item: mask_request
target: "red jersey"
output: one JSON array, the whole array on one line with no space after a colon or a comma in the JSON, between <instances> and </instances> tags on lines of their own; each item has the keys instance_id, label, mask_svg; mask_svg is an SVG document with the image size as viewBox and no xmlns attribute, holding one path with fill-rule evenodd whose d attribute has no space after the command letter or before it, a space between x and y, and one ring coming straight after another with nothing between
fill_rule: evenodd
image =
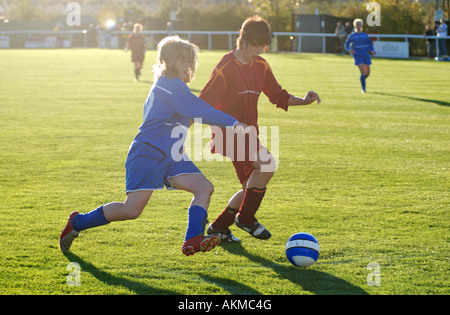
<instances>
[{"instance_id":1,"label":"red jersey","mask_svg":"<svg viewBox=\"0 0 450 315\"><path fill-rule=\"evenodd\" d=\"M238 121L257 128L258 115L257 106L259 96L262 92L269 98L270 102L287 111L288 107L288 101L291 95L279 85L275 78L269 65L266 60L258 56L254 61L247 65L242 64L234 57L234 51L231 51L222 58L215 68L208 82L200 94L199 97L214 107L236 118Z\"/></svg>"},{"instance_id":2,"label":"red jersey","mask_svg":"<svg viewBox=\"0 0 450 315\"><path fill-rule=\"evenodd\" d=\"M138 52L145 51L145 42L146 44L145 36L142 34L132 33L128 36L127 41L128 46L129 44L129 50Z\"/></svg>"},{"instance_id":3,"label":"red jersey","mask_svg":"<svg viewBox=\"0 0 450 315\"><path fill-rule=\"evenodd\" d=\"M217 109L222 111L232 116L240 122L247 124L249 126L254 126L259 134L257 105L259 97L262 92L269 98L270 102L287 111L288 107L288 101L291 95L278 84L267 61L259 56L253 60L250 64L246 65L241 64L234 56L233 50L222 58L215 68L208 82L200 94L199 97ZM227 141L226 131L222 129L222 137L216 139L217 127L211 126L212 135L211 148L211 153L219 153L230 158L232 160L238 176L241 183L245 182L249 177L253 170L253 162L256 157L254 150L259 151L259 141L257 140L257 148L250 145L249 135L246 135L245 143L237 142L237 134L234 134L234 141ZM223 139L222 144L216 142L219 139ZM231 145L235 146L233 150L229 147Z\"/></svg>"}]
</instances>

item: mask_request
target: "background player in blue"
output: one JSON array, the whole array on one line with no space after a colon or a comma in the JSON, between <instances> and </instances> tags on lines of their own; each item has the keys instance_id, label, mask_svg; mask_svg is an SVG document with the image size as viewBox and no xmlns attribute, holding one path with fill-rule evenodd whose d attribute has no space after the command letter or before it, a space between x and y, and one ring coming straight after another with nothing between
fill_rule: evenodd
<instances>
[{"instance_id":1,"label":"background player in blue","mask_svg":"<svg viewBox=\"0 0 450 315\"><path fill-rule=\"evenodd\" d=\"M369 37L366 33L362 32L363 23L362 19L355 19L353 23L354 28L354 32L350 34L346 41L345 45L345 49L351 53L354 57L355 65L359 67L360 73L360 80L363 94L366 92L366 79L370 74L371 57L370 54L376 54L371 41Z\"/></svg>"},{"instance_id":2,"label":"background player in blue","mask_svg":"<svg viewBox=\"0 0 450 315\"><path fill-rule=\"evenodd\" d=\"M62 251L68 251L74 239L78 236L80 231L118 221L135 219L139 217L154 191L167 187L167 189L180 189L190 192L194 195L188 213L188 223L182 252L188 256L200 251L209 251L219 244L220 238L216 235L203 236L207 220L207 212L214 187L187 156L181 152L172 152L174 145L184 140L191 120L201 118L203 123L226 127L231 126L236 130L244 130L247 126L238 122L231 116L215 109L191 93L187 85L194 77L197 66L197 58L199 50L197 46L176 36L164 38L158 45L158 60L154 67L155 81L145 102L143 120L138 133L130 146L126 162L126 191L127 197L124 202L114 202L103 205L90 212L82 214L76 211L70 214L67 224L60 235L59 243ZM178 137L173 137L172 132L175 128L182 133L176 132Z\"/></svg>"}]
</instances>

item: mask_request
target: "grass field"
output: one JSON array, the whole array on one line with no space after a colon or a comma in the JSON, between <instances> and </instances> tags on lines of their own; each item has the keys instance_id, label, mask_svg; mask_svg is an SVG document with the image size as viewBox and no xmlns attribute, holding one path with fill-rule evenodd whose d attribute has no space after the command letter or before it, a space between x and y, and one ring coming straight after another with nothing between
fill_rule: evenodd
<instances>
[{"instance_id":1,"label":"grass field","mask_svg":"<svg viewBox=\"0 0 450 315\"><path fill-rule=\"evenodd\" d=\"M279 126L279 169L271 182L257 217L274 235L269 241L255 240L233 226L233 233L243 240L240 245L222 245L208 253L185 257L181 252L191 194L179 191L157 191L140 218L86 231L74 242L70 253L64 254L58 249L58 237L71 211L87 212L106 202L124 200L125 161L128 148L142 120L142 106L152 82L151 68L156 52L148 51L141 82L134 82L129 55L119 50L0 50L0 187L2 194L0 205L0 294L237 294L248 295L359 294L450 294L450 221L449 217L450 97L448 86L450 64L431 61L374 59L366 95L360 92L359 75L351 57L314 54L275 54L265 55L281 85L294 94L302 96L311 88L321 95L324 104L290 109L287 113L275 109L263 94L260 99L260 126ZM240 188L230 162L200 161L196 163L216 187L208 214L210 222L220 213L233 193ZM290 265L284 254L284 244L292 234L301 231L312 233L320 242L321 252L317 263L305 270ZM196 95L203 88L214 66L225 52L203 51L197 77L190 87ZM81 266L79 287L67 283L71 261Z\"/></svg>"}]
</instances>

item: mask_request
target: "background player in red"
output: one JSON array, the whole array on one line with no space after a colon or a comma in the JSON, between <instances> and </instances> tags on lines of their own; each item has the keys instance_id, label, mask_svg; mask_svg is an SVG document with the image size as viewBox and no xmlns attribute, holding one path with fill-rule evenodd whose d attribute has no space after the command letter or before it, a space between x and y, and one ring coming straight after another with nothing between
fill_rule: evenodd
<instances>
[{"instance_id":1,"label":"background player in red","mask_svg":"<svg viewBox=\"0 0 450 315\"><path fill-rule=\"evenodd\" d=\"M131 60L134 64L135 81L139 81L139 76L141 75L141 71L145 57L146 45L146 40L145 35L141 34L143 27L141 24L136 23L133 27L133 33L128 36L125 51L131 50Z\"/></svg>"},{"instance_id":2,"label":"background player in red","mask_svg":"<svg viewBox=\"0 0 450 315\"><path fill-rule=\"evenodd\" d=\"M271 32L269 22L258 16L253 16L245 20L240 31L236 49L226 54L216 66L208 82L198 97L201 98L214 107L230 115L249 126L254 126L258 134L258 114L257 107L259 96L262 92L269 98L270 102L287 111L289 106L298 105L307 105L317 101L318 105L321 101L319 95L310 90L303 99L290 94L279 85L267 61L260 56L266 46L270 44ZM275 164L274 158L264 147L260 146L256 160L250 158L251 152L246 148L245 160L240 160L226 150L227 142L226 132L222 132L222 137L215 137L215 129L212 128L213 138L211 142L212 152L217 153L230 157L235 168L239 180L242 185L242 190L238 191L229 201L225 209L208 228L207 234L219 234L224 241L232 242L239 241L232 233L229 228L233 223L253 236L260 239L267 239L271 237L270 232L256 220L255 215L263 199L268 184L275 171L272 166L264 170L264 166ZM268 153L268 157L261 158L261 152ZM223 139L223 144L217 142Z\"/></svg>"}]
</instances>

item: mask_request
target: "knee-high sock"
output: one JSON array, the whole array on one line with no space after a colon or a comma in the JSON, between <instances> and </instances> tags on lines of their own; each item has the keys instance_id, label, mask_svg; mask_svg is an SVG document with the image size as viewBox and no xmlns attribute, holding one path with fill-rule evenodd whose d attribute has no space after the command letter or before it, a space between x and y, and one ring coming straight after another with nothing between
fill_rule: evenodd
<instances>
[{"instance_id":1,"label":"knee-high sock","mask_svg":"<svg viewBox=\"0 0 450 315\"><path fill-rule=\"evenodd\" d=\"M362 88L365 92L366 88L366 80L367 76L363 75L361 75L360 78Z\"/></svg>"},{"instance_id":2,"label":"knee-high sock","mask_svg":"<svg viewBox=\"0 0 450 315\"><path fill-rule=\"evenodd\" d=\"M253 223L256 219L255 218L255 214L259 208L266 191L266 188L262 189L254 188L247 188L245 192L244 199L239 211L239 222L245 224L249 224Z\"/></svg>"},{"instance_id":3,"label":"knee-high sock","mask_svg":"<svg viewBox=\"0 0 450 315\"><path fill-rule=\"evenodd\" d=\"M235 222L235 218L238 211L238 209L234 209L227 206L225 210L216 218L212 225L214 229L219 230L226 230Z\"/></svg>"},{"instance_id":4,"label":"knee-high sock","mask_svg":"<svg viewBox=\"0 0 450 315\"><path fill-rule=\"evenodd\" d=\"M103 206L101 206L96 209L91 211L91 212L83 214L79 214L73 219L72 224L73 229L77 231L82 231L91 228L108 224L110 222L106 220L106 219L104 215L103 208Z\"/></svg>"},{"instance_id":5,"label":"knee-high sock","mask_svg":"<svg viewBox=\"0 0 450 315\"><path fill-rule=\"evenodd\" d=\"M194 205L189 208L188 213L188 221L187 228L185 236L185 241L186 241L193 237L204 234L204 232L207 220L207 212L203 207Z\"/></svg>"}]
</instances>

